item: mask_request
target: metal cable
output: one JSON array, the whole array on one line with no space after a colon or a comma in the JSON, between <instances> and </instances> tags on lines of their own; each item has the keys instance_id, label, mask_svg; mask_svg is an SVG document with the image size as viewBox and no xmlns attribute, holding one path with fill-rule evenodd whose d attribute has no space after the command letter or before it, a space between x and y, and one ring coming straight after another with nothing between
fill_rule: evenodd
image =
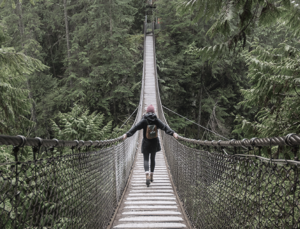
<instances>
[{"instance_id":1,"label":"metal cable","mask_svg":"<svg viewBox=\"0 0 300 229\"><path fill-rule=\"evenodd\" d=\"M126 120L121 126L119 129L121 129L127 122L138 109L140 107L137 107L134 111Z\"/></svg>"},{"instance_id":2,"label":"metal cable","mask_svg":"<svg viewBox=\"0 0 300 229\"><path fill-rule=\"evenodd\" d=\"M207 131L208 131L214 134L227 140L229 140L229 139L213 131L212 131L205 127L197 123L196 123L193 121L179 114L174 111L173 111L170 109L162 105L162 107L181 117L187 120L200 127L206 130Z\"/></svg>"}]
</instances>

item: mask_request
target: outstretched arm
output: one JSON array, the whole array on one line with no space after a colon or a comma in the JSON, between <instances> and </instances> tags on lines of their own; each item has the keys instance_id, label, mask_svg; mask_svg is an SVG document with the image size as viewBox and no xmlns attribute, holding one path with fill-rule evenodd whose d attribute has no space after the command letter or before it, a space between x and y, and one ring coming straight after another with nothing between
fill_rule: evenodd
<instances>
[{"instance_id":1,"label":"outstretched arm","mask_svg":"<svg viewBox=\"0 0 300 229\"><path fill-rule=\"evenodd\" d=\"M139 130L143 128L143 124L144 120L142 120L133 127L125 134L123 136L123 140L124 140L128 137L130 137L135 134L136 131Z\"/></svg>"},{"instance_id":2,"label":"outstretched arm","mask_svg":"<svg viewBox=\"0 0 300 229\"><path fill-rule=\"evenodd\" d=\"M166 125L163 123L158 119L157 122L158 120L158 128L164 131L165 131L165 133L174 137L177 139L178 139L178 134Z\"/></svg>"}]
</instances>

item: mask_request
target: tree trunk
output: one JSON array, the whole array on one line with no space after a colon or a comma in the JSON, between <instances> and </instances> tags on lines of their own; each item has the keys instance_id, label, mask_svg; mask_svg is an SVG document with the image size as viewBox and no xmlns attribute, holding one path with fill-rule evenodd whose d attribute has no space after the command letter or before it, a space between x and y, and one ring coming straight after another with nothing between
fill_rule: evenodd
<instances>
[{"instance_id":1,"label":"tree trunk","mask_svg":"<svg viewBox=\"0 0 300 229\"><path fill-rule=\"evenodd\" d=\"M69 37L68 17L67 12L66 0L64 0L64 13L65 25L66 33L67 49L68 63L69 65L70 53Z\"/></svg>"},{"instance_id":2,"label":"tree trunk","mask_svg":"<svg viewBox=\"0 0 300 229\"><path fill-rule=\"evenodd\" d=\"M202 92L203 88L202 87L202 83L201 86L199 90L199 105L198 120L198 124L201 125L201 120L202 104ZM200 126L198 126L197 140L198 139L200 138Z\"/></svg>"},{"instance_id":3,"label":"tree trunk","mask_svg":"<svg viewBox=\"0 0 300 229\"><path fill-rule=\"evenodd\" d=\"M24 29L23 16L22 7L22 3L18 0L17 5L17 14L19 18L19 28L21 43L22 49L24 49ZM27 74L26 76L27 80L26 82L28 93L28 98L30 99L31 105L31 116L30 120L31 120L36 123L36 126L35 124L34 129L36 132L36 127L37 123L36 114L35 104L31 91L31 89L29 79ZM24 52L27 56L27 53L25 49Z\"/></svg>"},{"instance_id":4,"label":"tree trunk","mask_svg":"<svg viewBox=\"0 0 300 229\"><path fill-rule=\"evenodd\" d=\"M53 72L54 77L56 78L56 72L55 68L53 54L53 50L52 52L53 45L51 43L50 36L48 33L47 38L48 36L48 41L50 48L50 57L52 62Z\"/></svg>"},{"instance_id":5,"label":"tree trunk","mask_svg":"<svg viewBox=\"0 0 300 229\"><path fill-rule=\"evenodd\" d=\"M21 41L22 49L24 49L24 40L23 42L24 28L23 19L22 10L22 6L19 0L18 0L17 5L17 14L19 18L19 29Z\"/></svg>"},{"instance_id":6,"label":"tree trunk","mask_svg":"<svg viewBox=\"0 0 300 229\"><path fill-rule=\"evenodd\" d=\"M201 121L202 105L202 96L203 92L202 94L203 90L203 80L204 68L203 66L201 75L200 79L200 83L199 96L199 105L198 120L198 124L201 125ZM200 126L198 126L197 140L198 139L200 138Z\"/></svg>"},{"instance_id":7,"label":"tree trunk","mask_svg":"<svg viewBox=\"0 0 300 229\"><path fill-rule=\"evenodd\" d=\"M113 27L112 12L112 8L113 0L109 0L110 8L110 34L112 39L112 31Z\"/></svg>"},{"instance_id":8,"label":"tree trunk","mask_svg":"<svg viewBox=\"0 0 300 229\"><path fill-rule=\"evenodd\" d=\"M67 5L66 0L63 1L64 7L64 13L65 25L66 33L67 49L67 69L69 69L70 63L70 50L69 35L68 18L67 9ZM74 86L73 85L72 79L70 79L70 87Z\"/></svg>"}]
</instances>

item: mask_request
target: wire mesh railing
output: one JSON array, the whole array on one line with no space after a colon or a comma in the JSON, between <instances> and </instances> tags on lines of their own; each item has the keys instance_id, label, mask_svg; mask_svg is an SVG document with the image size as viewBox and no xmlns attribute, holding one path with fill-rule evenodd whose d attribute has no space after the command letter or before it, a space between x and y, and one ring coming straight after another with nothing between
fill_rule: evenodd
<instances>
[{"instance_id":1,"label":"wire mesh railing","mask_svg":"<svg viewBox=\"0 0 300 229\"><path fill-rule=\"evenodd\" d=\"M166 157L177 193L183 204L186 213L195 228L300 228L300 188L299 177L300 171L299 152L300 136L296 134L290 134L284 137L246 139L242 140L218 141L203 141L179 137L179 141L172 137L161 132ZM274 145L283 148L288 157L284 159L275 159L262 157L260 152L267 148L271 152ZM156 69L156 85L158 116L167 125L161 102L158 84L158 75ZM237 154L237 148L248 149L248 154ZM234 154L226 153L230 151ZM187 146L192 145L196 147Z\"/></svg>"},{"instance_id":2,"label":"wire mesh railing","mask_svg":"<svg viewBox=\"0 0 300 229\"><path fill-rule=\"evenodd\" d=\"M231 155L227 155L212 147L210 149L202 150L191 148L164 134L163 138L164 147L172 175L173 182L177 188L177 192L182 201L189 218L196 228L300 228L300 207L299 203L300 193L299 175L300 169L300 162L289 160L279 162L266 159L259 156ZM292 153L295 154L295 148L291 148Z\"/></svg>"},{"instance_id":3,"label":"wire mesh railing","mask_svg":"<svg viewBox=\"0 0 300 229\"><path fill-rule=\"evenodd\" d=\"M122 137L102 142L55 141L38 139L26 139L22 137L16 137L0 136L0 143L14 145L12 152L16 161L0 164L0 228L106 228L125 187L135 156L137 139L122 141ZM28 147L32 147L32 160L20 160L24 155L29 152ZM64 153L67 146L71 147L71 153Z\"/></svg>"}]
</instances>

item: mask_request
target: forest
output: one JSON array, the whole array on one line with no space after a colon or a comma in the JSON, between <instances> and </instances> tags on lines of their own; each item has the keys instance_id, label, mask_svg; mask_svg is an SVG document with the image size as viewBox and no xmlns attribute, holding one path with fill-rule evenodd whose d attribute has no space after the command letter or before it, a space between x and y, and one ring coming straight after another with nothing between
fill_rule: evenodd
<instances>
[{"instance_id":1,"label":"forest","mask_svg":"<svg viewBox=\"0 0 300 229\"><path fill-rule=\"evenodd\" d=\"M138 209L143 211L140 216L148 229L151 222L163 214L162 220L172 221L160 210L180 209L197 228L299 228L300 222L299 200L300 196L299 178L300 76L300 0L45 0L0 0L0 228L106 228L118 217L118 209L126 209L131 213ZM149 56L151 66L157 66L157 77L149 89L158 83L163 111L157 111L164 115L170 127L179 134L172 137L161 132L161 152L155 174L160 174L160 181L149 186L165 194L177 194L172 201L168 202L165 195L147 199L150 193L158 194L145 186L144 159L139 152L142 136L136 134L126 140L124 135L142 115L140 96L145 84L144 63ZM131 188L148 201L124 201L126 192ZM144 61L144 45L147 38L150 43L147 56ZM151 215L151 220L146 221L143 215ZM159 209L159 213L147 212L151 209ZM152 60L152 46L157 49ZM224 139L242 140L219 142ZM211 142L194 141L207 139ZM136 184L130 178L136 178Z\"/></svg>"},{"instance_id":2,"label":"forest","mask_svg":"<svg viewBox=\"0 0 300 229\"><path fill-rule=\"evenodd\" d=\"M146 1L136 0L102 0L98 1L78 0L74 1L60 0L2 0L0 18L0 135L23 135L27 137L56 138L64 140L76 139L89 140L101 140L119 136L129 129L134 120L134 114L124 128L120 129L123 123L138 107L143 64L143 22L147 13L149 22L159 20L160 29L155 30L157 63L162 103L165 107L181 115L181 117L165 108L165 114L170 126L182 136L198 139L218 140L219 138L189 120L230 139L278 136L299 132L300 97L299 58L299 20L300 7L297 1L277 0L264 1L260 0L226 1L225 6L221 1L159 0L155 1L155 8L150 12ZM7 160L5 147L0 147L0 161Z\"/></svg>"}]
</instances>

